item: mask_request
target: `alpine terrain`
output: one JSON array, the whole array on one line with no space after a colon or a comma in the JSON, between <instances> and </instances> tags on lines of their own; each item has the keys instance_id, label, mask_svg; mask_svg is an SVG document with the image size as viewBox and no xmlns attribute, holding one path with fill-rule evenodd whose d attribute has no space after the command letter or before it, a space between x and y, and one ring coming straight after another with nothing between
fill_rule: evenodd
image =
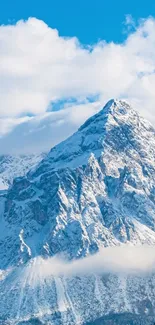
<instances>
[{"instance_id":1,"label":"alpine terrain","mask_svg":"<svg viewBox=\"0 0 155 325\"><path fill-rule=\"evenodd\" d=\"M31 154L25 155L27 154L19 155L0 155L0 190L6 190L12 183L14 178L18 176L22 176L26 175L26 174L30 168L32 168L37 164L45 157L44 153L40 154Z\"/></svg>"},{"instance_id":2,"label":"alpine terrain","mask_svg":"<svg viewBox=\"0 0 155 325\"><path fill-rule=\"evenodd\" d=\"M155 275L149 274L144 276L140 274L120 275L116 273L80 275L54 275L46 278L42 276L40 264L49 257L60 256L70 261L76 260L98 252L104 247L126 245L155 245L155 129L126 103L121 101L110 100L100 112L86 121L75 134L52 149L39 164L24 176L15 178L12 185L7 192L1 194L0 201L0 324L16 324L20 325L29 324L67 325L72 324L151 324L155 316Z\"/></svg>"}]
</instances>

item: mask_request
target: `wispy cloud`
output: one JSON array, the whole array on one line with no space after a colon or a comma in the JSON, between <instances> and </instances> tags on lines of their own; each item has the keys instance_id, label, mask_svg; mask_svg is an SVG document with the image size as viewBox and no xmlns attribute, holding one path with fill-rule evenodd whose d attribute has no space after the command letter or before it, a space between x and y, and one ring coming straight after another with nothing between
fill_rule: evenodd
<instances>
[{"instance_id":1,"label":"wispy cloud","mask_svg":"<svg viewBox=\"0 0 155 325\"><path fill-rule=\"evenodd\" d=\"M98 102L93 103L81 104L76 104L65 108L59 111L45 112L44 114L32 117L14 118L16 117L4 118L0 118L0 153L8 153L12 154L41 152L42 151L47 151L53 146L64 139L71 135L83 122L86 119L97 112L101 108L101 104Z\"/></svg>"}]
</instances>

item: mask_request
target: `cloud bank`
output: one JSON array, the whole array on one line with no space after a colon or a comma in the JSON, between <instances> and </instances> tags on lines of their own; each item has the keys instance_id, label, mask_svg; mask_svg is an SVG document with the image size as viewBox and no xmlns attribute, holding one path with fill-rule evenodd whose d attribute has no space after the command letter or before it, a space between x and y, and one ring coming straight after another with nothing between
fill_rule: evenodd
<instances>
[{"instance_id":1,"label":"cloud bank","mask_svg":"<svg viewBox=\"0 0 155 325\"><path fill-rule=\"evenodd\" d=\"M0 26L0 124L1 128L0 135L0 153L13 147L15 152L24 150L29 151L32 143L32 150L46 150L72 133L88 117L98 110L111 98L120 98L125 99L155 124L155 52L155 19L151 17L145 20L140 20L136 26L131 16L127 16L126 22L127 36L123 44L107 43L104 39L91 46L83 46L76 38L60 37L58 31L49 27L42 21L35 18L30 18L26 21L20 21L13 25ZM37 131L37 137L41 139L40 148L38 148L34 135ZM15 140L20 135L20 141L16 149ZM60 112L55 112L56 103Z\"/></svg>"},{"instance_id":2,"label":"cloud bank","mask_svg":"<svg viewBox=\"0 0 155 325\"><path fill-rule=\"evenodd\" d=\"M111 247L102 249L99 253L82 259L70 262L67 262L56 257L45 259L38 257L31 261L31 266L35 275L35 279L40 281L41 277L43 279L53 276L88 276L92 274L96 274L99 275L109 273L121 275L121 274L132 275L140 275L144 276L155 272L155 256L154 247L144 246L135 247L127 246L122 247Z\"/></svg>"}]
</instances>

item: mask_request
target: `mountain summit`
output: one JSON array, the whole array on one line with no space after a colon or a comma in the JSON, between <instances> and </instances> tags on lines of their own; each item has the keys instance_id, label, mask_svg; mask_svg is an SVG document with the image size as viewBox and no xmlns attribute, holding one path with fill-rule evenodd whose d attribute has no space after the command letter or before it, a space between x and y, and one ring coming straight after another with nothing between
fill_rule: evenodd
<instances>
[{"instance_id":1,"label":"mountain summit","mask_svg":"<svg viewBox=\"0 0 155 325\"><path fill-rule=\"evenodd\" d=\"M37 167L28 173L26 177L20 177L15 179L6 196L1 198L1 209L0 258L2 270L22 265L26 265L39 256L57 256L62 255L71 260L83 257L97 252L103 247L128 244L136 245L145 244L155 244L155 129L126 103L122 101L110 100L100 112L86 121L75 134L53 148ZM124 303L123 311L134 311L134 298ZM112 312L111 307L106 305L98 310L99 314ZM66 298L71 309L72 305L71 300L75 298L70 287L70 298ZM145 292L145 299L149 299L151 308L154 303L153 292L149 298ZM104 293L109 294L102 283L101 298L106 299ZM63 324L78 324L76 317L75 322L64 321ZM82 320L86 320L93 316L89 315L82 316ZM82 313L86 313L87 307L84 302ZM113 312L117 312L116 300L113 306ZM63 285L59 283L59 289L64 290ZM94 286L94 279L88 285ZM142 306L136 306L138 313ZM26 310L30 316L31 312ZM75 301L78 306L79 301Z\"/></svg>"},{"instance_id":2,"label":"mountain summit","mask_svg":"<svg viewBox=\"0 0 155 325\"><path fill-rule=\"evenodd\" d=\"M117 245L127 242L137 243L155 243L154 223L155 219L155 196L155 132L152 126L142 118L124 102L111 100L106 105L99 113L87 120L81 128L69 138L52 149L42 162L25 177L15 179L12 187L8 193L5 204L4 219L11 229L11 236L17 233L10 249L14 251L14 244L18 249L17 259L22 259L23 252L20 248L21 243L19 234L22 228L26 244L25 249L30 252L31 257L36 255L45 254L54 255L62 252L70 258L82 257L95 252L102 246ZM9 258L7 253L5 259ZM4 246L7 246L4 239ZM38 239L33 240L33 236Z\"/></svg>"}]
</instances>

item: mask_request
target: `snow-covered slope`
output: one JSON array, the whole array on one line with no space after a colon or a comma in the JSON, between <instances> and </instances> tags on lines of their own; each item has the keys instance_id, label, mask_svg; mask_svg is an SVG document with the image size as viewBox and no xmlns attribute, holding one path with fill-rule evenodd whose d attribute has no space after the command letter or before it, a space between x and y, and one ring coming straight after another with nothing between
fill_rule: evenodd
<instances>
[{"instance_id":1,"label":"snow-covered slope","mask_svg":"<svg viewBox=\"0 0 155 325\"><path fill-rule=\"evenodd\" d=\"M1 155L0 158L0 190L6 190L12 183L14 178L18 176L22 176L26 175L27 172L41 161L45 156L45 154L41 153L43 154L20 155L15 155L17 156L9 155Z\"/></svg>"},{"instance_id":2,"label":"snow-covered slope","mask_svg":"<svg viewBox=\"0 0 155 325\"><path fill-rule=\"evenodd\" d=\"M71 137L52 149L42 162L25 176L15 179L6 196L1 198L1 209L0 258L2 273L1 289L2 295L1 299L2 303L1 312L8 320L15 319L17 324L20 320L36 317L48 324L81 324L94 318L98 318L105 314L122 312L141 313L153 313L155 305L155 280L153 276L144 279L132 277L123 278L113 275L98 277L94 275L90 277L76 278L52 278L34 289L35 272L40 254L45 257L58 254L65 255L68 259L80 258L96 252L102 247L128 244L132 245L155 244L155 129L124 102L111 100L100 112L91 118ZM10 313L9 304L13 304ZM8 292L11 283L12 289ZM8 305L6 309L6 300Z\"/></svg>"}]
</instances>

